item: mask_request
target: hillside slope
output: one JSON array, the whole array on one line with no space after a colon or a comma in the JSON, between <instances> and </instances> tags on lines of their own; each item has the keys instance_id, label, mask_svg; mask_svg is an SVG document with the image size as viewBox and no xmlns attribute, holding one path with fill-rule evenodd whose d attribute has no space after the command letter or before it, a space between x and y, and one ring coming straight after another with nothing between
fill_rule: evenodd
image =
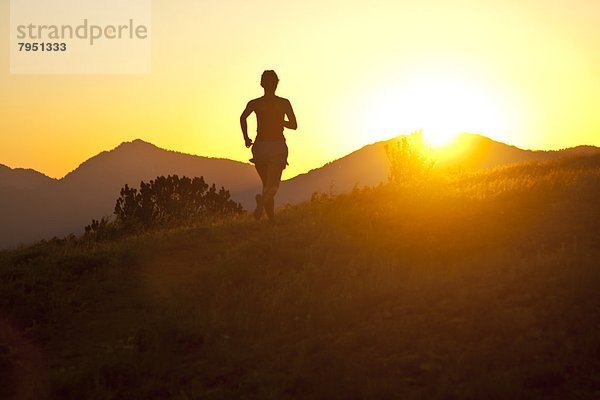
<instances>
[{"instance_id":1,"label":"hillside slope","mask_svg":"<svg viewBox=\"0 0 600 400\"><path fill-rule=\"evenodd\" d=\"M281 211L275 227L249 218L141 234L115 242L53 241L12 252L0 252L0 310L4 316L0 339L0 372L11 380L0 388L0 396L29 394L37 398L124 398L133 399L196 398L299 399L401 398L530 399L599 398L600 340L596 330L600 321L600 268L600 157L594 156L515 166L424 182L412 187L380 187L332 197L326 195Z\"/></svg>"}]
</instances>

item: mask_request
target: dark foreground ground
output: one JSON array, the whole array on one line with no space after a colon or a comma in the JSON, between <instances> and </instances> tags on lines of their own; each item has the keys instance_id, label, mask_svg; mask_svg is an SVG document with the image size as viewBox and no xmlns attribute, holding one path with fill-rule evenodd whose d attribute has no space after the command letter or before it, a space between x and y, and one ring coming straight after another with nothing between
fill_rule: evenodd
<instances>
[{"instance_id":1,"label":"dark foreground ground","mask_svg":"<svg viewBox=\"0 0 600 400\"><path fill-rule=\"evenodd\" d=\"M72 239L50 241L0 254L0 398L37 399L283 399L600 399L600 159L585 157L542 165L532 164L472 175L435 179L423 184L400 188L387 186L333 198L321 195L309 203L282 210L276 227L246 219L153 232L102 244Z\"/></svg>"}]
</instances>

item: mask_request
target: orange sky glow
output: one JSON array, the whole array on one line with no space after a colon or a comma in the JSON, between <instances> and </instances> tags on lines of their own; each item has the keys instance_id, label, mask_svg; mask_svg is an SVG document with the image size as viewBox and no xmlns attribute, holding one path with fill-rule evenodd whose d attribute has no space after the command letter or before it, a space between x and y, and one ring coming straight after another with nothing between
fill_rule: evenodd
<instances>
[{"instance_id":1,"label":"orange sky glow","mask_svg":"<svg viewBox=\"0 0 600 400\"><path fill-rule=\"evenodd\" d=\"M281 78L278 94L290 99L297 115L299 130L287 132L290 157L285 179L314 168L370 143L420 129L433 142L442 142L462 131L478 133L524 148L556 149L584 144L600 145L600 3L596 0L553 2L539 0L471 1L332 1L277 2L273 0L201 2L190 0L152 2L152 73L136 75L16 75L9 72L7 31L1 31L0 52L5 59L0 68L0 163L13 167L33 168L55 178L62 177L87 158L137 137L168 149L205 156L229 158L246 162L250 157L239 130L239 116L247 101L262 94L259 81L263 69L275 69ZM3 27L9 23L9 0L2 0L1 18ZM251 117L250 132L256 129Z\"/></svg>"}]
</instances>

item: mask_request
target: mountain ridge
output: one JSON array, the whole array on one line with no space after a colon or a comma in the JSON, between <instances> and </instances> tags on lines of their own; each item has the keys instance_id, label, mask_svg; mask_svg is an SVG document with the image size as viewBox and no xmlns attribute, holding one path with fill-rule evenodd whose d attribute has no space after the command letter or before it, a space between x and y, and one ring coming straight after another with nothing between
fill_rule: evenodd
<instances>
[{"instance_id":1,"label":"mountain ridge","mask_svg":"<svg viewBox=\"0 0 600 400\"><path fill-rule=\"evenodd\" d=\"M247 163L222 157L214 157L198 155L181 151L162 148L152 143L139 138L122 142L112 149L102 151L80 163L76 168L70 171L62 177L58 178L51 177L40 171L31 168L17 167L13 168L1 163L0 164L0 175L7 169L11 171L26 171L39 174L55 182L61 181L73 174L81 168L86 166L89 162L102 156L133 147L142 145L147 147L176 155L197 157L210 160L222 160L252 166L252 164ZM600 147L592 145L577 145L577 146L546 150L542 149L526 149L510 144L495 140L484 135L464 132L457 137L465 135L475 138L482 139L495 144L499 144L518 151L536 154L571 154L569 153L583 154L592 153L600 151ZM289 181L309 174L336 162L364 149L379 145L383 145L406 135L400 135L393 138L378 141L373 143L367 144L339 158L327 162L323 165L298 174L285 180Z\"/></svg>"},{"instance_id":2,"label":"mountain ridge","mask_svg":"<svg viewBox=\"0 0 600 400\"><path fill-rule=\"evenodd\" d=\"M16 187L22 189L26 189L36 187L40 185L50 184L57 181L57 180L46 175L36 170L29 168L12 168L3 164L0 164L0 187Z\"/></svg>"},{"instance_id":3,"label":"mountain ridge","mask_svg":"<svg viewBox=\"0 0 600 400\"><path fill-rule=\"evenodd\" d=\"M260 181L252 164L221 158L206 157L164 149L140 139L123 142L114 148L99 153L83 162L75 169L59 179L51 178L33 169L14 169L0 165L0 216L4 229L0 230L0 248L16 245L54 236L62 236L72 233L79 234L92 219L112 215L114 204L120 189L126 184L137 187L141 181L148 181L162 175L203 176L206 182L229 189L233 199L241 203L247 209L253 209L255 194L260 191ZM277 198L278 205L288 203L293 204L307 200L316 192L335 194L344 193L355 187L372 186L387 181L389 174L389 162L386 156L386 145L399 138L394 138L366 145L340 158L282 182ZM463 134L458 140L467 143L465 152L454 159L442 160L437 166L463 169L476 168L488 168L518 162L547 160L561 156L600 152L600 148L585 145L561 150L526 150L474 134Z\"/></svg>"}]
</instances>

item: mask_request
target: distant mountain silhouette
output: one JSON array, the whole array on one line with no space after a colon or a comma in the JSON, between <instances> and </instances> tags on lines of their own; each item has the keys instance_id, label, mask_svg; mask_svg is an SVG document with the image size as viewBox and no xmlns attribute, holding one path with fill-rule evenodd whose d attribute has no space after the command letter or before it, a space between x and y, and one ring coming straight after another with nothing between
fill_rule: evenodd
<instances>
[{"instance_id":1,"label":"distant mountain silhouette","mask_svg":"<svg viewBox=\"0 0 600 400\"><path fill-rule=\"evenodd\" d=\"M385 149L385 145L399 138L395 138L368 145L342 158L316 169L283 182L277 198L279 203L294 203L308 200L314 192L337 194L350 191L355 186L372 186L387 181L389 174L389 166ZM452 145L452 151L447 151L443 149L435 155L437 168L448 168L465 170L480 168L490 168L515 163L533 161L545 161L558 157L600 153L600 148L592 146L581 146L555 151L540 151L526 150L499 142L478 134L463 133L459 135Z\"/></svg>"},{"instance_id":2,"label":"distant mountain silhouette","mask_svg":"<svg viewBox=\"0 0 600 400\"><path fill-rule=\"evenodd\" d=\"M299 175L282 183L277 198L277 203L296 203L307 200L316 192L323 193L337 194L349 191L354 187L374 186L387 181L389 173L389 165L384 146L384 142L379 142L364 147L346 156L304 174Z\"/></svg>"},{"instance_id":3,"label":"distant mountain silhouette","mask_svg":"<svg viewBox=\"0 0 600 400\"><path fill-rule=\"evenodd\" d=\"M4 166L0 167L0 248L71 233L79 234L92 219L111 215L120 190L126 184L139 187L140 181L153 179L160 175L177 174L181 176L204 176L206 181L237 191L245 192L259 185L259 180L252 165L230 160L197 156L161 149L152 144L139 140L125 142L112 150L103 152L87 160L74 170L61 179L52 179L32 170L12 169Z\"/></svg>"},{"instance_id":4,"label":"distant mountain silhouette","mask_svg":"<svg viewBox=\"0 0 600 400\"><path fill-rule=\"evenodd\" d=\"M592 146L579 146L572 148L554 151L526 150L507 144L495 141L487 137L477 134L463 133L451 144L450 151L443 151L437 155L438 158L437 163L438 167L445 167L466 169L479 168L490 168L507 164L531 161L545 161L554 158L575 155L580 155L596 153L600 152L600 148Z\"/></svg>"},{"instance_id":5,"label":"distant mountain silhouette","mask_svg":"<svg viewBox=\"0 0 600 400\"><path fill-rule=\"evenodd\" d=\"M141 180L147 181L161 175L176 174L182 176L204 176L207 182L226 187L231 192L234 199L240 202L247 208L252 208L254 196L259 190L260 182L252 165L230 160L204 157L165 150L138 139L131 142L125 142L112 150L103 152L91 158L61 179L53 179L33 170L12 169L0 164L0 248L71 233L80 234L91 219L111 215L120 189L125 184L138 187ZM276 203L296 203L309 199L314 192L320 192L336 194L351 190L355 186L372 186L388 180L389 166L385 152L385 142L378 142L364 147L344 157L316 169L283 182ZM456 146L463 151L454 152L452 157L440 157L437 164L443 168L487 168L511 163L529 161L542 161L562 156L600 152L599 147L583 146L557 151L537 151L525 150L494 141L481 135L465 134L459 137Z\"/></svg>"},{"instance_id":6,"label":"distant mountain silhouette","mask_svg":"<svg viewBox=\"0 0 600 400\"><path fill-rule=\"evenodd\" d=\"M113 150L103 152L89 159L58 182L63 193L80 199L79 204L87 204L85 212L80 213L87 217L91 215L89 211L95 212L97 217L111 214L120 189L126 184L139 188L140 181L148 181L162 175L176 174L180 176L204 176L206 182L223 186L234 192L244 191L259 185L259 180L252 165L230 160L197 156L163 149L138 139L131 142L124 142Z\"/></svg>"},{"instance_id":7,"label":"distant mountain silhouette","mask_svg":"<svg viewBox=\"0 0 600 400\"><path fill-rule=\"evenodd\" d=\"M30 189L55 182L56 180L32 169L14 168L10 168L0 163L0 188L15 189Z\"/></svg>"}]
</instances>

